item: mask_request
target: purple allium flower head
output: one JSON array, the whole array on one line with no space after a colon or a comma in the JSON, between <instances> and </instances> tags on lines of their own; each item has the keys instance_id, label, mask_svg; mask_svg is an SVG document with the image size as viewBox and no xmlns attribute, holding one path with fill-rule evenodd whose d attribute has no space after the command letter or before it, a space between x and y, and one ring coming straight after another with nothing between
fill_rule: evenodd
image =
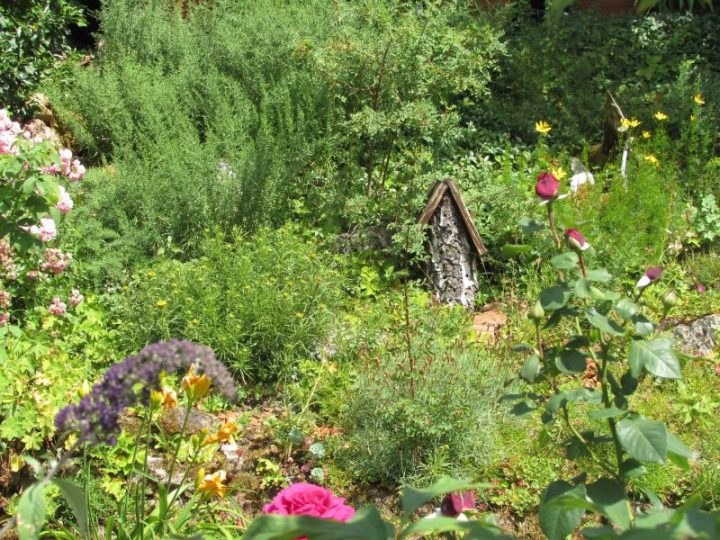
<instances>
[{"instance_id":1,"label":"purple allium flower head","mask_svg":"<svg viewBox=\"0 0 720 540\"><path fill-rule=\"evenodd\" d=\"M475 509L475 499L472 492L466 492L464 493L452 493L445 496L441 503L440 509L443 516L450 517L457 517L465 510Z\"/></svg>"},{"instance_id":2,"label":"purple allium flower head","mask_svg":"<svg viewBox=\"0 0 720 540\"><path fill-rule=\"evenodd\" d=\"M111 367L105 374L103 378L78 404L66 406L56 415L55 424L58 431L78 431L81 440L92 442L103 441L114 445L119 428L119 419L125 408L139 404L148 405L152 390L159 390L161 373L174 374L188 370L191 365L195 365L198 373L206 373L217 390L230 400L234 399L236 395L235 385L231 375L225 366L216 359L211 349L185 340L171 340L148 345L136 355L128 357Z\"/></svg>"},{"instance_id":3,"label":"purple allium flower head","mask_svg":"<svg viewBox=\"0 0 720 540\"><path fill-rule=\"evenodd\" d=\"M662 275L664 270L663 266L654 266L647 269L644 274L637 283L636 286L638 289L642 289L657 281Z\"/></svg>"}]
</instances>

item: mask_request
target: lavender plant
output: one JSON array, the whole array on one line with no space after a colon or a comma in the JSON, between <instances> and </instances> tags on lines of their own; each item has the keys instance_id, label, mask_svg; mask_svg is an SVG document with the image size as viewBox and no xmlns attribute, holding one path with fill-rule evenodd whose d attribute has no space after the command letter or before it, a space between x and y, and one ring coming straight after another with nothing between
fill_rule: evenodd
<instances>
[{"instance_id":1,"label":"lavender plant","mask_svg":"<svg viewBox=\"0 0 720 540\"><path fill-rule=\"evenodd\" d=\"M4 538L15 526L21 540L38 538L45 522L44 492L51 483L58 487L75 515L80 538L112 537L133 538L179 533L197 517L199 507L206 506L216 497L224 498L228 490L222 469L207 475L202 470L197 479L188 480L190 470L197 465L203 448L227 442L236 430L234 423L228 421L215 433L202 432L190 438L189 457L177 488L173 480L181 442L186 439L186 430L192 409L206 396L212 386L229 401L236 398L235 384L227 368L216 359L211 349L185 340L171 340L149 345L136 355L127 358L111 367L101 381L85 392L79 403L66 406L57 414L55 421L58 433L65 436L65 451L59 458L52 460L46 473L37 462L35 468L40 479L24 491L20 499L16 516L0 530L0 538ZM141 411L141 426L136 436L132 461L134 469L126 480L125 496L119 507L117 518L107 521L105 530L99 531L88 496L88 480L90 473L88 458L90 448L103 443L111 446L116 444L122 415L131 407ZM151 427L155 417L163 407L174 408L179 401L174 390L162 386L165 377L185 372L182 382L184 417L169 460L170 464L166 479L153 477L149 472L147 456L152 442ZM56 476L78 455L82 456L83 486L78 486ZM195 484L195 489L188 501L183 494ZM154 498L147 498L149 486L154 486Z\"/></svg>"}]
</instances>

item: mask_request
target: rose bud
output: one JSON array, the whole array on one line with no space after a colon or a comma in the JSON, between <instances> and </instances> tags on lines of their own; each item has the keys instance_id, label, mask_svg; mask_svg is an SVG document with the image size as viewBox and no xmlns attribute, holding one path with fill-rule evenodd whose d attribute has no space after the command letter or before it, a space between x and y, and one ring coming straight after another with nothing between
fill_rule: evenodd
<instances>
[{"instance_id":1,"label":"rose bud","mask_svg":"<svg viewBox=\"0 0 720 540\"><path fill-rule=\"evenodd\" d=\"M678 300L677 296L674 290L671 290L665 294L662 300L663 304L666 309L669 309L677 304Z\"/></svg>"},{"instance_id":2,"label":"rose bud","mask_svg":"<svg viewBox=\"0 0 720 540\"><path fill-rule=\"evenodd\" d=\"M551 201L558 197L560 184L556 177L552 174L548 172L544 172L538 175L535 190L537 195L541 200L542 203L546 203Z\"/></svg>"},{"instance_id":3,"label":"rose bud","mask_svg":"<svg viewBox=\"0 0 720 540\"><path fill-rule=\"evenodd\" d=\"M658 280L662 275L664 268L661 266L656 266L654 267L650 267L646 270L644 274L639 280L636 285L636 288L641 289L645 288Z\"/></svg>"},{"instance_id":4,"label":"rose bud","mask_svg":"<svg viewBox=\"0 0 720 540\"><path fill-rule=\"evenodd\" d=\"M532 320L536 322L542 320L545 316L545 312L539 300L531 309L528 314L528 317Z\"/></svg>"},{"instance_id":5,"label":"rose bud","mask_svg":"<svg viewBox=\"0 0 720 540\"><path fill-rule=\"evenodd\" d=\"M588 244L583 235L576 229L569 228L564 231L567 241L570 247L575 250L584 251L591 247L589 243Z\"/></svg>"},{"instance_id":6,"label":"rose bud","mask_svg":"<svg viewBox=\"0 0 720 540\"><path fill-rule=\"evenodd\" d=\"M448 517L458 517L466 509L475 509L475 500L472 492L466 492L461 494L456 494L454 493L446 495L442 500L440 510L442 515Z\"/></svg>"}]
</instances>

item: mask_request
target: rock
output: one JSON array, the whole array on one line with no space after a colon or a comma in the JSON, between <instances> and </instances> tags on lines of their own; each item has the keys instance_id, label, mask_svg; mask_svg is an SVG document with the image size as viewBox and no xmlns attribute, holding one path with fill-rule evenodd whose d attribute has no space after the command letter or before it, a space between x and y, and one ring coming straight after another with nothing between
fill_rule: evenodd
<instances>
[{"instance_id":1,"label":"rock","mask_svg":"<svg viewBox=\"0 0 720 540\"><path fill-rule=\"evenodd\" d=\"M211 415L200 411L192 408L185 429L185 435L194 435L204 430L211 432L219 427L219 423L217 419ZM176 407L168 410L161 416L158 423L166 435L172 435L181 431L185 412L183 408Z\"/></svg>"},{"instance_id":2,"label":"rock","mask_svg":"<svg viewBox=\"0 0 720 540\"><path fill-rule=\"evenodd\" d=\"M672 331L677 349L686 354L697 356L706 356L710 355L718 344L718 333L720 333L720 315L715 314L707 316L685 325L679 325Z\"/></svg>"}]
</instances>

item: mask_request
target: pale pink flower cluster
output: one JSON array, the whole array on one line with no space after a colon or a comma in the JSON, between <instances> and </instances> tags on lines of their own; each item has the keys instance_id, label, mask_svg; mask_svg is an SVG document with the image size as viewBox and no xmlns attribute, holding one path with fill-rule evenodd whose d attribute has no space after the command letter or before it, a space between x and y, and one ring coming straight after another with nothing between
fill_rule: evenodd
<instances>
[{"instance_id":1,"label":"pale pink flower cluster","mask_svg":"<svg viewBox=\"0 0 720 540\"><path fill-rule=\"evenodd\" d=\"M29 142L33 144L38 144L43 142L47 140L51 140L52 136L51 130L46 125L42 131L34 134L29 128L29 126L25 126L25 128L22 133L23 137Z\"/></svg>"},{"instance_id":2,"label":"pale pink flower cluster","mask_svg":"<svg viewBox=\"0 0 720 540\"><path fill-rule=\"evenodd\" d=\"M41 218L39 225L25 226L20 228L25 230L42 242L48 242L54 239L57 235L57 228L54 221L50 216L45 218Z\"/></svg>"},{"instance_id":3,"label":"pale pink flower cluster","mask_svg":"<svg viewBox=\"0 0 720 540\"><path fill-rule=\"evenodd\" d=\"M84 300L84 296L82 295L78 289L72 289L69 299L69 303L74 307L76 307L81 304Z\"/></svg>"},{"instance_id":4,"label":"pale pink flower cluster","mask_svg":"<svg viewBox=\"0 0 720 540\"><path fill-rule=\"evenodd\" d=\"M20 124L11 120L6 109L0 109L0 154L6 155L9 154L18 154L18 149L15 143L18 136L22 130L21 129Z\"/></svg>"},{"instance_id":5,"label":"pale pink flower cluster","mask_svg":"<svg viewBox=\"0 0 720 540\"><path fill-rule=\"evenodd\" d=\"M3 312L1 313L0 314L0 326L5 326L8 324L9 320L9 313Z\"/></svg>"},{"instance_id":6,"label":"pale pink flower cluster","mask_svg":"<svg viewBox=\"0 0 720 540\"><path fill-rule=\"evenodd\" d=\"M0 308L8 308L10 305L12 297L11 296L9 292L2 290L0 290Z\"/></svg>"},{"instance_id":7,"label":"pale pink flower cluster","mask_svg":"<svg viewBox=\"0 0 720 540\"><path fill-rule=\"evenodd\" d=\"M14 250L6 239L0 239L0 267L6 271L4 272L11 272L14 268Z\"/></svg>"},{"instance_id":8,"label":"pale pink flower cluster","mask_svg":"<svg viewBox=\"0 0 720 540\"><path fill-rule=\"evenodd\" d=\"M58 297L54 297L51 302L48 308L48 312L52 315L58 316L65 315L67 307L65 303Z\"/></svg>"},{"instance_id":9,"label":"pale pink flower cluster","mask_svg":"<svg viewBox=\"0 0 720 540\"><path fill-rule=\"evenodd\" d=\"M63 253L60 249L54 248L48 248L45 252L45 262L42 263L40 267L43 272L54 274L59 274L66 269L72 260L72 255L69 253Z\"/></svg>"},{"instance_id":10,"label":"pale pink flower cluster","mask_svg":"<svg viewBox=\"0 0 720 540\"><path fill-rule=\"evenodd\" d=\"M72 181L78 181L82 179L85 173L85 168L78 159L73 159L72 151L68 149L61 149L59 152L62 165L62 173Z\"/></svg>"},{"instance_id":11,"label":"pale pink flower cluster","mask_svg":"<svg viewBox=\"0 0 720 540\"><path fill-rule=\"evenodd\" d=\"M56 208L63 214L67 214L73 207L74 203L70 195L64 187L61 185L59 186L60 198L56 204Z\"/></svg>"}]
</instances>

